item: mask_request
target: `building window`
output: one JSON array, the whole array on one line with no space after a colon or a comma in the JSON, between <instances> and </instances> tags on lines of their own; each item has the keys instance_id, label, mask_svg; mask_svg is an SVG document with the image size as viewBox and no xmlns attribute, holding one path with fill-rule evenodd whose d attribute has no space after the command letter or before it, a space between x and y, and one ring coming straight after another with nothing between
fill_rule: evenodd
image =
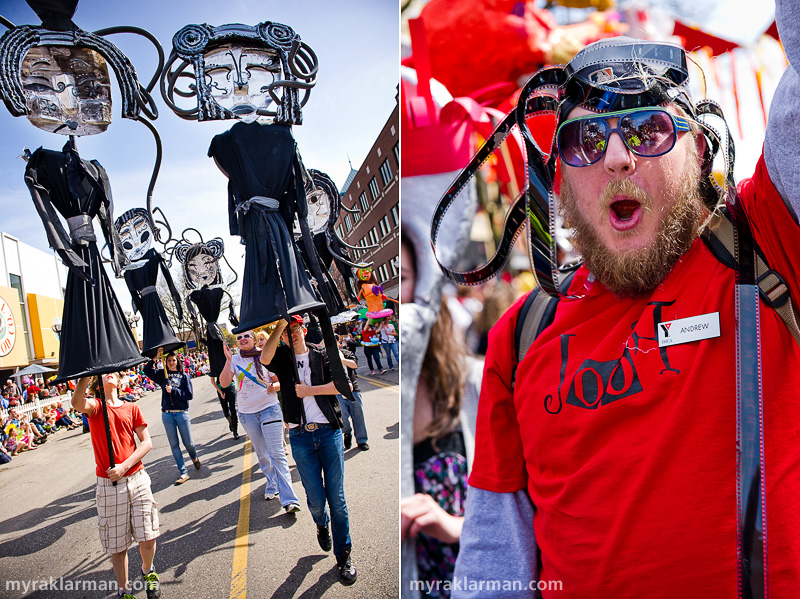
<instances>
[{"instance_id":1,"label":"building window","mask_svg":"<svg viewBox=\"0 0 800 599\"><path fill-rule=\"evenodd\" d=\"M369 174L370 174L370 168L368 165L364 168L366 168L366 173Z\"/></svg>"},{"instance_id":2,"label":"building window","mask_svg":"<svg viewBox=\"0 0 800 599\"><path fill-rule=\"evenodd\" d=\"M337 233L340 239L341 239L344 237L343 232L341 225L337 225L336 230Z\"/></svg>"},{"instance_id":3,"label":"building window","mask_svg":"<svg viewBox=\"0 0 800 599\"><path fill-rule=\"evenodd\" d=\"M360 181L356 181L357 185L357 189L360 189Z\"/></svg>"},{"instance_id":4,"label":"building window","mask_svg":"<svg viewBox=\"0 0 800 599\"><path fill-rule=\"evenodd\" d=\"M384 264L379 267L379 273L381 277L381 281L385 281L389 278L387 272L386 265Z\"/></svg>"},{"instance_id":5,"label":"building window","mask_svg":"<svg viewBox=\"0 0 800 599\"><path fill-rule=\"evenodd\" d=\"M392 178L392 172L387 158L381 165L380 170L384 186L390 182Z\"/></svg>"},{"instance_id":6,"label":"building window","mask_svg":"<svg viewBox=\"0 0 800 599\"><path fill-rule=\"evenodd\" d=\"M395 158L397 163L399 164L400 162L399 143L399 141L394 147L393 149Z\"/></svg>"},{"instance_id":7,"label":"building window","mask_svg":"<svg viewBox=\"0 0 800 599\"><path fill-rule=\"evenodd\" d=\"M397 260L398 262L398 257L396 257L389 261L389 265L392 276L396 276L398 275L398 271L396 266Z\"/></svg>"},{"instance_id":8,"label":"building window","mask_svg":"<svg viewBox=\"0 0 800 599\"><path fill-rule=\"evenodd\" d=\"M367 197L366 192L364 192L359 196L359 200L361 207L361 211L366 212L369 208L369 203Z\"/></svg>"},{"instance_id":9,"label":"building window","mask_svg":"<svg viewBox=\"0 0 800 599\"><path fill-rule=\"evenodd\" d=\"M370 191L372 195L372 200L377 200L379 196L379 190L377 182L375 178L374 177L370 180L369 187Z\"/></svg>"},{"instance_id":10,"label":"building window","mask_svg":"<svg viewBox=\"0 0 800 599\"><path fill-rule=\"evenodd\" d=\"M369 234L368 236L370 241L370 245L376 245L378 241L377 236L375 232L375 228L373 227L374 228L370 229Z\"/></svg>"},{"instance_id":11,"label":"building window","mask_svg":"<svg viewBox=\"0 0 800 599\"><path fill-rule=\"evenodd\" d=\"M379 220L379 225L381 236L382 237L386 237L384 236L388 235L388 231L385 226L383 219L382 218L380 222Z\"/></svg>"},{"instance_id":12,"label":"building window","mask_svg":"<svg viewBox=\"0 0 800 599\"><path fill-rule=\"evenodd\" d=\"M360 212L357 211L352 213L354 226L359 219L360 217Z\"/></svg>"},{"instance_id":13,"label":"building window","mask_svg":"<svg viewBox=\"0 0 800 599\"><path fill-rule=\"evenodd\" d=\"M352 229L352 227L349 214L346 214L344 220L346 228L348 232L349 233Z\"/></svg>"},{"instance_id":14,"label":"building window","mask_svg":"<svg viewBox=\"0 0 800 599\"><path fill-rule=\"evenodd\" d=\"M386 229L386 233L387 235L390 233L392 229L390 225L389 216L385 215L382 219L381 221L384 225Z\"/></svg>"},{"instance_id":15,"label":"building window","mask_svg":"<svg viewBox=\"0 0 800 599\"><path fill-rule=\"evenodd\" d=\"M377 155L379 158L382 154L381 148L379 146L377 149Z\"/></svg>"},{"instance_id":16,"label":"building window","mask_svg":"<svg viewBox=\"0 0 800 599\"><path fill-rule=\"evenodd\" d=\"M394 136L396 131L395 127L393 124L390 128L391 135Z\"/></svg>"},{"instance_id":17,"label":"building window","mask_svg":"<svg viewBox=\"0 0 800 599\"><path fill-rule=\"evenodd\" d=\"M394 222L394 226L398 226L399 224L399 220L398 205L396 204L392 207L391 212L391 214Z\"/></svg>"}]
</instances>

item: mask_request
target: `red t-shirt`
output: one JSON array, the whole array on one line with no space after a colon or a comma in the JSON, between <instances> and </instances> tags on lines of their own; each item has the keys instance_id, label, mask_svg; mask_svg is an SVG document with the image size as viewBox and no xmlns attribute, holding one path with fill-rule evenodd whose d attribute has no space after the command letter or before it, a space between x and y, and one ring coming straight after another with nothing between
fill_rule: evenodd
<instances>
[{"instance_id":1,"label":"red t-shirt","mask_svg":"<svg viewBox=\"0 0 800 599\"><path fill-rule=\"evenodd\" d=\"M724 267L698 239L662 284L648 297L635 300L618 300L600 284L588 282L586 269L578 270L569 291L583 298L560 300L553 323L536 339L518 368L514 393L510 389L516 320L523 299L517 302L491 331L478 414L475 457L470 485L497 493L527 489L535 507L534 527L542 558L541 580L561 580L564 590L544 597L612 597L616 598L735 597L737 592L736 520L736 384L734 270ZM759 307L763 374L770 590L773 597L795 597L800 586L800 455L797 448L800 437L800 350L775 312L761 303ZM795 305L800 305L800 246L797 227L769 179L762 159L753 178L740 184L741 199L752 221L754 233L771 266L787 280ZM655 340L657 324L719 311L720 337L660 348Z\"/></svg>"},{"instance_id":2,"label":"red t-shirt","mask_svg":"<svg viewBox=\"0 0 800 599\"><path fill-rule=\"evenodd\" d=\"M136 435L135 429L141 426L148 426L137 404L121 401L121 405L115 406L108 405L108 414L111 433L112 445L114 449L115 463L118 464L123 461L135 451L136 447L135 439ZM88 416L91 440L96 462L96 476L104 478L108 478L106 471L110 466L106 434L101 405L97 399L97 406L92 415ZM126 472L125 477L133 474L144 467L140 460Z\"/></svg>"}]
</instances>

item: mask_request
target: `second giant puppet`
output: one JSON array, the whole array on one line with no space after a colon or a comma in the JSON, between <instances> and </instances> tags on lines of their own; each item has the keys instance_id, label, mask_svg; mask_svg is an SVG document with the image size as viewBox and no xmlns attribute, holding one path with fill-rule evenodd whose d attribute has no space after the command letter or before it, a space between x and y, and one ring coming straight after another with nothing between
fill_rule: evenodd
<instances>
[{"instance_id":1,"label":"second giant puppet","mask_svg":"<svg viewBox=\"0 0 800 599\"><path fill-rule=\"evenodd\" d=\"M227 132L217 135L211 142L209 154L228 179L228 209L231 234L239 235L246 248L239 326L232 332L246 331L304 312L314 312L320 320L328 356L337 356L338 352L328 311L338 305L325 283L307 223L308 211L305 192L306 174L290 127L302 123L302 109L316 80L317 60L313 52L290 27L275 22L262 22L255 26L231 24L216 27L207 25L188 25L173 36L173 49L162 75L162 95L166 103L180 117L197 121L239 119ZM350 398L351 393L345 372L339 360L330 359L336 389ZM305 264L291 235L295 215L302 230L302 242L307 255L316 257ZM197 106L184 110L175 104L175 93L182 97L196 96ZM191 77L195 80L190 92L178 91L175 86L181 77Z\"/></svg>"}]
</instances>

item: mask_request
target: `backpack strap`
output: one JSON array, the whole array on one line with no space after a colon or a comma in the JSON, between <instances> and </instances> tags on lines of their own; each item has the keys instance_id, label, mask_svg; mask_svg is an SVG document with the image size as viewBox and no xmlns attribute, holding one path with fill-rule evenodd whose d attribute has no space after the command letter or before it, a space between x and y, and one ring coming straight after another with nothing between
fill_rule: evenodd
<instances>
[{"instance_id":1,"label":"backpack strap","mask_svg":"<svg viewBox=\"0 0 800 599\"><path fill-rule=\"evenodd\" d=\"M798 345L800 345L800 327L798 323L798 313L791 300L788 286L782 276L770 268L765 256L760 248L756 245L756 281L762 301L769 307L775 311L784 323ZM701 236L704 242L715 257L726 266L733 269L737 268L736 261L734 257L734 228L728 208L724 208L719 215L714 216L709 226L705 228Z\"/></svg>"},{"instance_id":2,"label":"backpack strap","mask_svg":"<svg viewBox=\"0 0 800 599\"><path fill-rule=\"evenodd\" d=\"M536 287L528 296L522 306L518 315L514 333L514 346L516 359L512 372L511 387L513 392L515 383L517 366L522 360L530 347L543 330L553 322L555 313L560 297L554 297L543 291L540 287ZM577 268L576 266L562 281L559 286L559 291L564 294L567 292Z\"/></svg>"}]
</instances>

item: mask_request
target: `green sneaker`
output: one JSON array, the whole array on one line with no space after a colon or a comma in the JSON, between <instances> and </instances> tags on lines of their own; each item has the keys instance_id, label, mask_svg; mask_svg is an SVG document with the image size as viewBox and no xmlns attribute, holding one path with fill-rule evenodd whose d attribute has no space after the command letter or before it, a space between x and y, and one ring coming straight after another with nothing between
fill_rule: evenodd
<instances>
[{"instance_id":1,"label":"green sneaker","mask_svg":"<svg viewBox=\"0 0 800 599\"><path fill-rule=\"evenodd\" d=\"M148 574L144 575L145 586L147 599L160 599L161 595L160 590L160 584L158 574L152 569Z\"/></svg>"}]
</instances>

